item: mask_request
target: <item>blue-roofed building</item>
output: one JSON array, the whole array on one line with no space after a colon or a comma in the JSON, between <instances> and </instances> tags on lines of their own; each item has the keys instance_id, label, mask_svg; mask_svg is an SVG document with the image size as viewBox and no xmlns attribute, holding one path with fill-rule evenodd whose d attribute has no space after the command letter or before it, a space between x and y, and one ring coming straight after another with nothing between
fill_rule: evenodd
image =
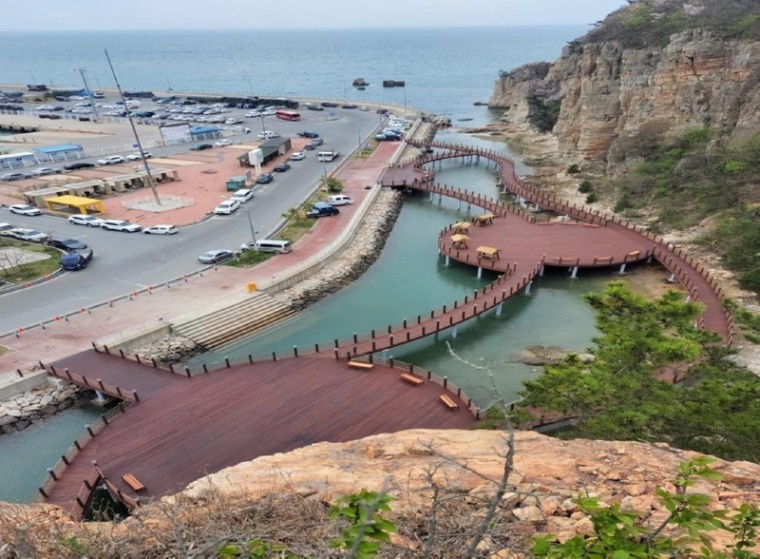
<instances>
[{"instance_id":1,"label":"blue-roofed building","mask_svg":"<svg viewBox=\"0 0 760 559\"><path fill-rule=\"evenodd\" d=\"M40 161L46 161L50 162L63 161L84 157L83 148L80 144L59 144L59 145L40 147L34 149Z\"/></svg>"},{"instance_id":2,"label":"blue-roofed building","mask_svg":"<svg viewBox=\"0 0 760 559\"><path fill-rule=\"evenodd\" d=\"M216 126L192 126L190 129L191 135L193 140L204 139L208 139L221 137L222 134L220 128Z\"/></svg>"}]
</instances>

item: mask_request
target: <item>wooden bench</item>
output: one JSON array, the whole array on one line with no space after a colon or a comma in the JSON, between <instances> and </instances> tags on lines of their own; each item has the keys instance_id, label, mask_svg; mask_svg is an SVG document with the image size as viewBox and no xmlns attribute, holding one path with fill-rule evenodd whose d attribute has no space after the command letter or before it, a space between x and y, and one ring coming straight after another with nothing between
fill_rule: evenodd
<instances>
[{"instance_id":1,"label":"wooden bench","mask_svg":"<svg viewBox=\"0 0 760 559\"><path fill-rule=\"evenodd\" d=\"M122 475L122 480L128 485L135 491L145 490L145 486L133 475L129 473Z\"/></svg>"},{"instance_id":2,"label":"wooden bench","mask_svg":"<svg viewBox=\"0 0 760 559\"><path fill-rule=\"evenodd\" d=\"M360 369L368 370L373 368L375 366L371 363L368 363L359 361L355 361L352 360L348 361L348 366L353 368Z\"/></svg>"},{"instance_id":3,"label":"wooden bench","mask_svg":"<svg viewBox=\"0 0 760 559\"><path fill-rule=\"evenodd\" d=\"M439 397L440 401L450 410L458 410L459 406L451 397L446 394L441 394Z\"/></svg>"},{"instance_id":4,"label":"wooden bench","mask_svg":"<svg viewBox=\"0 0 760 559\"><path fill-rule=\"evenodd\" d=\"M424 383L424 379L421 378L409 373L402 373L400 376L401 379L407 382L416 386L419 386Z\"/></svg>"}]
</instances>

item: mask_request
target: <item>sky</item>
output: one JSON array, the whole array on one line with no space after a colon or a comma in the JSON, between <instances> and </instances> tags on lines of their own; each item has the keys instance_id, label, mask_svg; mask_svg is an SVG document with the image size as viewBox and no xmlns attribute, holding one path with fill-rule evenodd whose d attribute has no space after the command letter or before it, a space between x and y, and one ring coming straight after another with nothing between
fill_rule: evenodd
<instances>
[{"instance_id":1,"label":"sky","mask_svg":"<svg viewBox=\"0 0 760 559\"><path fill-rule=\"evenodd\" d=\"M232 29L421 27L591 24L604 18L608 13L626 4L625 0L288 0L38 0L31 2L3 0L7 4L0 19L0 31L46 31L168 29Z\"/></svg>"}]
</instances>

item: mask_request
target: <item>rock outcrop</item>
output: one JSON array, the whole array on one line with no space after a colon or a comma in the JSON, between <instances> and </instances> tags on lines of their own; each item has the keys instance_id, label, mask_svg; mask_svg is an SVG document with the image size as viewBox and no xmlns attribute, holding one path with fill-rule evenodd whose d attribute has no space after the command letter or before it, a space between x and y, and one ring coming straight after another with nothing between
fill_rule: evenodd
<instances>
[{"instance_id":1,"label":"rock outcrop","mask_svg":"<svg viewBox=\"0 0 760 559\"><path fill-rule=\"evenodd\" d=\"M438 485L440 502L438 528L448 551L435 557L461 556L504 471L507 440L505 432L412 430L393 434L378 435L347 443L322 443L240 464L196 481L179 494L140 508L136 516L116 525L89 527L95 543L107 548L107 536L120 543L125 556L150 555L144 546L172 555L157 541L174 543L183 518L189 517L196 528L205 509L209 511L208 523L222 524L226 535L235 532L234 524L252 518L257 510L266 511L267 522L261 530L275 531L284 512L274 510L271 495L290 495L302 506L311 501L317 509L341 496L365 489L388 492L393 498L391 515L400 527L393 543L413 553L392 552L394 557L413 557L429 527L434 483ZM561 540L590 531L590 521L571 500L582 494L597 496L603 504L620 503L624 509L642 512L648 525L656 526L668 514L655 493L657 486L673 492L672 481L680 463L699 455L658 444L580 440L562 441L531 432L516 432L514 465L488 537L480 544L485 557L528 557L526 550L534 534L552 532ZM760 504L760 465L718 460L712 465L724 476L722 480L700 480L688 491L709 496L715 508L734 509L744 503ZM27 518L33 535L40 533L33 525L55 519L61 530L53 530L56 542L76 529L55 517L55 510L39 506L0 508L0 532L8 533L1 523L12 519L14 527ZM302 518L294 511L284 522L289 544L319 542L315 533L331 523L325 518ZM126 553L127 536L136 548ZM43 543L31 541L40 550ZM79 532L78 542L86 543Z\"/></svg>"},{"instance_id":2,"label":"rock outcrop","mask_svg":"<svg viewBox=\"0 0 760 559\"><path fill-rule=\"evenodd\" d=\"M692 128L708 127L729 141L739 140L757 132L760 124L760 41L724 37L709 29L690 28L670 36L664 46L631 46L608 32L602 41L592 34L566 45L560 58L551 65L543 63L521 67L511 72L503 72L496 84L488 106L507 110L502 119L510 125L527 126L540 107L559 102L558 117L549 121L548 127L558 139L560 156L607 162L610 171L619 171L629 155L631 144L642 131L647 131L647 137L672 137ZM687 3L683 3L673 10L681 17L694 17ZM639 10L639 5L632 5L620 12Z\"/></svg>"}]
</instances>

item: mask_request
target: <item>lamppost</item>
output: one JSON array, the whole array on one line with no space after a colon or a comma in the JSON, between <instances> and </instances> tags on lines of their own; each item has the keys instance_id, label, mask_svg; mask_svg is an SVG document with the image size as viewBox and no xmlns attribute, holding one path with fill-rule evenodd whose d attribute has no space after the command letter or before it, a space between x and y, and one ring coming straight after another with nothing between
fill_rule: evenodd
<instances>
[{"instance_id":1,"label":"lamppost","mask_svg":"<svg viewBox=\"0 0 760 559\"><path fill-rule=\"evenodd\" d=\"M258 248L256 248L256 232L252 223L250 212L248 208L246 208L247 219L248 219L250 230L252 237L255 249L258 250Z\"/></svg>"},{"instance_id":2,"label":"lamppost","mask_svg":"<svg viewBox=\"0 0 760 559\"><path fill-rule=\"evenodd\" d=\"M73 71L77 71L80 73L85 89L87 92L90 103L93 110L94 120L97 122L99 118L95 101L91 90L88 85L85 75L85 68L77 68Z\"/></svg>"},{"instance_id":3,"label":"lamppost","mask_svg":"<svg viewBox=\"0 0 760 559\"><path fill-rule=\"evenodd\" d=\"M130 124L138 149L146 175L149 186L153 194L155 201L158 206L162 205L156 186L154 179L151 173L143 147L138 134L130 111L127 106L127 103L110 58L107 49L104 49L105 54L117 87L117 89L126 112L127 118Z\"/></svg>"},{"instance_id":4,"label":"lamppost","mask_svg":"<svg viewBox=\"0 0 760 559\"><path fill-rule=\"evenodd\" d=\"M252 83L249 76L248 78L246 75L246 79L248 83L250 92L252 97L254 96L253 94L253 90Z\"/></svg>"},{"instance_id":5,"label":"lamppost","mask_svg":"<svg viewBox=\"0 0 760 559\"><path fill-rule=\"evenodd\" d=\"M262 132L265 136L266 131L264 118L265 118L263 114L260 116L262 127ZM264 139L266 139L265 137Z\"/></svg>"}]
</instances>

